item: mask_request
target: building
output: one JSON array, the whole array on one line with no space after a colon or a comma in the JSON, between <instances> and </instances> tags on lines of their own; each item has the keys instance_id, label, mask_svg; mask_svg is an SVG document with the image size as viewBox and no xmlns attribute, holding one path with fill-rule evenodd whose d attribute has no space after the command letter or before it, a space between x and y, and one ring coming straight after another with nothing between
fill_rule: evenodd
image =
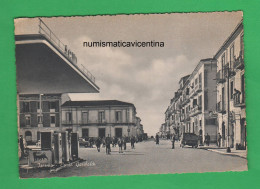
<instances>
[{"instance_id":1,"label":"building","mask_svg":"<svg viewBox=\"0 0 260 189\"><path fill-rule=\"evenodd\" d=\"M167 109L165 114L166 118L165 124L173 128L173 133L179 137L182 133L194 133L200 136L201 140L201 144L205 139L206 134L210 135L210 142L216 142L217 136L217 118L213 116L212 112L215 112L216 108L216 78L217 65L216 60L212 59L202 59L197 65L191 74L181 78L179 82L179 88L171 100L170 105Z\"/></svg>"},{"instance_id":2,"label":"building","mask_svg":"<svg viewBox=\"0 0 260 189\"><path fill-rule=\"evenodd\" d=\"M217 73L216 77L217 81L217 103L218 127L218 131L222 137L221 146L226 147L236 147L240 149L246 149L246 128L245 95L244 61L243 25L242 20L235 29L223 44L217 52L213 58L217 60Z\"/></svg>"},{"instance_id":3,"label":"building","mask_svg":"<svg viewBox=\"0 0 260 189\"><path fill-rule=\"evenodd\" d=\"M79 92L84 93L95 93L99 92L99 88L95 82L95 77L82 65L78 63L76 55L66 46L59 39L41 19L33 19L35 22L33 26L27 19L22 19L15 23L16 62L17 78L17 95L18 117L18 123L19 135L23 135L28 144L37 142L40 136L39 133L43 131L50 130L52 131L61 130L61 104L70 98L65 94L70 92L73 93ZM36 30L26 33L22 28L35 28Z\"/></svg>"},{"instance_id":4,"label":"building","mask_svg":"<svg viewBox=\"0 0 260 189\"><path fill-rule=\"evenodd\" d=\"M80 137L86 138L91 137L100 137L102 138L107 136L116 137L128 136L129 137L133 136L137 137L137 121L139 125L141 120L141 119L136 117L136 110L135 106L131 103L124 102L116 100L104 100L100 101L68 101L61 105L62 117L62 129L71 132L78 132Z\"/></svg>"},{"instance_id":5,"label":"building","mask_svg":"<svg viewBox=\"0 0 260 189\"><path fill-rule=\"evenodd\" d=\"M217 136L217 121L216 117L212 116L212 112L214 112L216 108L215 103L216 105L216 83L215 76L217 68L216 60L212 59L202 59L198 64L192 73L189 77L186 82L185 89L182 94L183 95L182 100L182 110L181 110L183 121L185 126L183 130L190 133L194 133L202 138L202 141L205 141L205 135L209 134L211 142L216 142ZM186 120L184 119L186 116Z\"/></svg>"}]
</instances>

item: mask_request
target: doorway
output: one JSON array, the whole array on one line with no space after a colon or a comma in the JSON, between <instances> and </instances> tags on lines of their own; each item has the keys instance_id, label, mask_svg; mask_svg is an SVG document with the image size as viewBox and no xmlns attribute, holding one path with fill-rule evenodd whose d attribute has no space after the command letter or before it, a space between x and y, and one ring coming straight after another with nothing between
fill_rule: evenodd
<instances>
[{"instance_id":1,"label":"doorway","mask_svg":"<svg viewBox=\"0 0 260 189\"><path fill-rule=\"evenodd\" d=\"M98 133L99 131L98 136L101 138L106 137L105 132L105 128L99 128Z\"/></svg>"},{"instance_id":2,"label":"doorway","mask_svg":"<svg viewBox=\"0 0 260 189\"><path fill-rule=\"evenodd\" d=\"M117 138L121 138L122 136L122 128L115 128L115 135Z\"/></svg>"},{"instance_id":3,"label":"doorway","mask_svg":"<svg viewBox=\"0 0 260 189\"><path fill-rule=\"evenodd\" d=\"M89 129L85 128L83 128L82 131L82 138L87 139L89 136Z\"/></svg>"}]
</instances>

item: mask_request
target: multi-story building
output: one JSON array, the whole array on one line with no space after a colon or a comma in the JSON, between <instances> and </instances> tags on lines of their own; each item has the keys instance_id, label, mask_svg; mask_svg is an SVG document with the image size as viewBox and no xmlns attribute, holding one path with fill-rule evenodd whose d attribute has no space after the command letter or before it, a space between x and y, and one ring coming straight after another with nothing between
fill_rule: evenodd
<instances>
[{"instance_id":1,"label":"multi-story building","mask_svg":"<svg viewBox=\"0 0 260 189\"><path fill-rule=\"evenodd\" d=\"M115 100L104 100L100 101L68 101L61 105L62 113L62 128L70 132L78 132L80 137L86 138L91 137L100 137L102 138L108 136L114 137L131 136L137 136L136 123L136 110L135 106L131 103L124 102ZM141 121L140 117L138 121Z\"/></svg>"},{"instance_id":2,"label":"multi-story building","mask_svg":"<svg viewBox=\"0 0 260 189\"><path fill-rule=\"evenodd\" d=\"M205 140L205 135L209 134L211 142L216 142L217 134L217 121L216 117L212 117L212 112L214 112L216 108L215 104L216 102L216 82L215 78L217 67L216 61L213 59L202 59L198 64L192 73L187 81L187 85L185 85L185 89L183 92L183 99L184 97L182 111L184 119L186 116L185 131L186 132L194 133L202 137L203 141Z\"/></svg>"},{"instance_id":3,"label":"multi-story building","mask_svg":"<svg viewBox=\"0 0 260 189\"><path fill-rule=\"evenodd\" d=\"M203 142L205 139L205 135L208 134L211 142L216 142L217 136L217 121L216 117L212 116L212 112L215 112L216 106L216 78L215 80L216 75L217 65L216 60L212 59L202 59L191 74L181 78L179 82L179 88L166 111L165 115L166 125L170 125L171 122L175 132L173 133L179 137L182 133L194 133L200 136Z\"/></svg>"},{"instance_id":4,"label":"multi-story building","mask_svg":"<svg viewBox=\"0 0 260 189\"><path fill-rule=\"evenodd\" d=\"M71 92L74 93L78 92L85 93L94 93L99 92L99 87L96 85L94 76L81 65L77 60L75 54L70 51L67 46L63 44L42 20L34 19L34 25L32 25L32 20L20 19L15 24L16 61L17 79L17 95L18 117L18 123L19 135L23 135L27 142L28 143L36 143L40 136L40 132L48 130L55 131L61 129L61 106L62 102L68 100L68 96L62 94ZM30 28L30 32L25 31L26 28Z\"/></svg>"},{"instance_id":5,"label":"multi-story building","mask_svg":"<svg viewBox=\"0 0 260 189\"><path fill-rule=\"evenodd\" d=\"M223 44L217 52L214 57L217 61L217 73L216 77L217 81L217 102L218 126L218 131L222 137L221 146L226 147L231 147L231 148L236 146L241 149L245 149L246 145L246 128L245 95L245 89L244 66L244 54L243 31L243 25L241 21L235 29Z\"/></svg>"}]
</instances>

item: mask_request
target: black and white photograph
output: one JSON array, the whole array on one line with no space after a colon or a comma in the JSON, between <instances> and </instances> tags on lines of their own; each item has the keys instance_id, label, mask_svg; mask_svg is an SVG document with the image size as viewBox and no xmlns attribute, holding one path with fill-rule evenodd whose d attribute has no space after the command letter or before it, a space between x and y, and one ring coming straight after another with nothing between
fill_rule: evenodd
<instances>
[{"instance_id":1,"label":"black and white photograph","mask_svg":"<svg viewBox=\"0 0 260 189\"><path fill-rule=\"evenodd\" d=\"M247 171L247 156L246 125L244 41L243 11L233 11L231 12L212 12L153 14L110 15L59 17L16 18L14 22L15 28L15 47L17 90L17 114L19 170L20 178L78 177L120 175L193 173L237 171Z\"/></svg>"}]
</instances>

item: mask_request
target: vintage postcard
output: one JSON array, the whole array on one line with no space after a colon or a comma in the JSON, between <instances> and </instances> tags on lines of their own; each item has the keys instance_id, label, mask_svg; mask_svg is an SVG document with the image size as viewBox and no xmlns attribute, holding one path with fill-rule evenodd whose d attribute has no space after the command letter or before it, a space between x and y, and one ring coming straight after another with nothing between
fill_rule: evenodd
<instances>
[{"instance_id":1,"label":"vintage postcard","mask_svg":"<svg viewBox=\"0 0 260 189\"><path fill-rule=\"evenodd\" d=\"M21 178L36 178L105 175L119 175L218 172L247 170L247 159L244 62L243 23L243 11L230 12L152 14L86 16L82 17L57 17L21 18L15 19L15 31L17 83L19 170Z\"/></svg>"}]
</instances>

